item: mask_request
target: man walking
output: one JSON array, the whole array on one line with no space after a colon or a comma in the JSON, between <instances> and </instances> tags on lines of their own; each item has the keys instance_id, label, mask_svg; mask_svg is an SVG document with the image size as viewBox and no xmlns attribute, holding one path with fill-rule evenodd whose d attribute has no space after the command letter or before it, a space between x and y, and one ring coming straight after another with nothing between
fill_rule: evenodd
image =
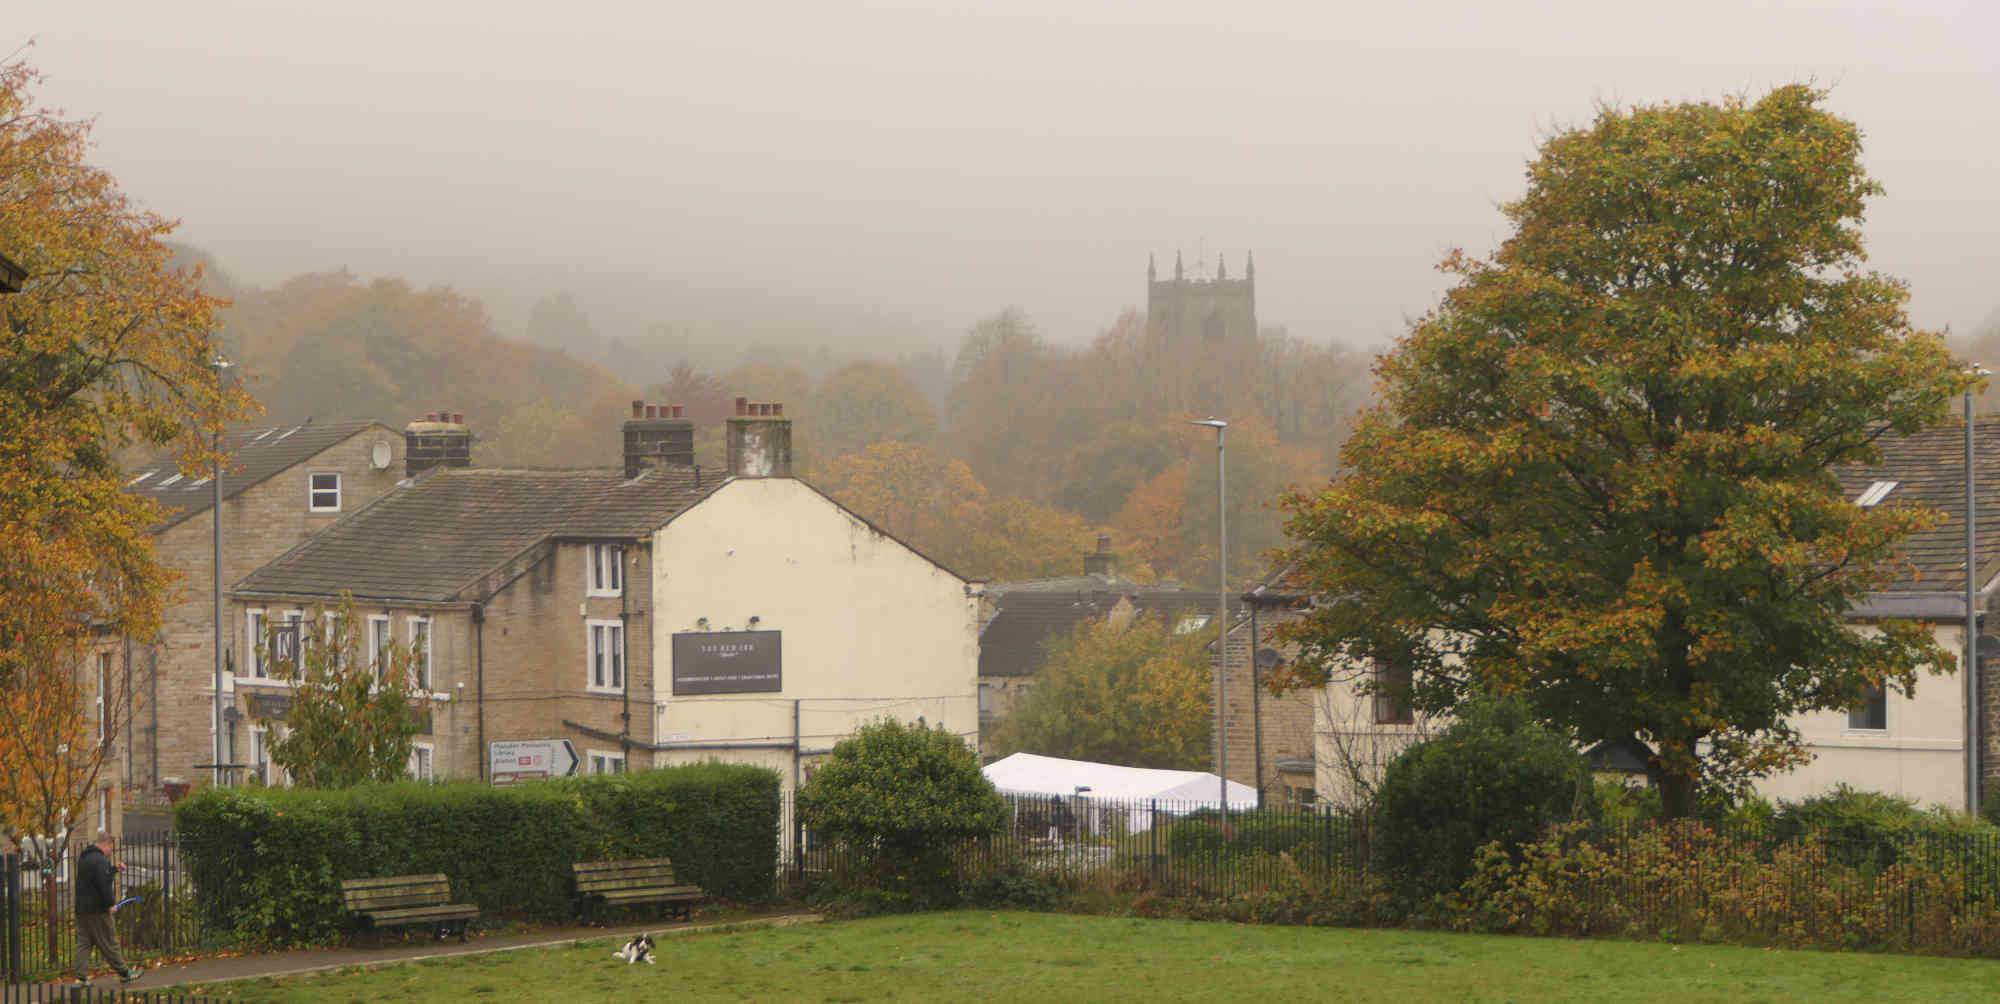
<instances>
[{"instance_id":1,"label":"man walking","mask_svg":"<svg viewBox=\"0 0 2000 1004\"><path fill-rule=\"evenodd\" d=\"M90 952L94 949L119 973L121 983L129 983L141 976L141 969L127 965L120 949L113 918L119 908L114 873L123 867L113 863L109 856L116 844L108 832L100 830L79 857L75 885L75 911L78 936L75 961L77 985L88 988Z\"/></svg>"}]
</instances>

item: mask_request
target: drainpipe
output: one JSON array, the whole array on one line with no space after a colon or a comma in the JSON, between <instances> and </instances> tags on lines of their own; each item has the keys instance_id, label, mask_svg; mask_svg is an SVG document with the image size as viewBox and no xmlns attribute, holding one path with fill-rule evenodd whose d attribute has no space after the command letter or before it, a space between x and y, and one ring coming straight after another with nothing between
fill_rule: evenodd
<instances>
[{"instance_id":1,"label":"drainpipe","mask_svg":"<svg viewBox=\"0 0 2000 1004\"><path fill-rule=\"evenodd\" d=\"M1260 638L1258 631L1258 604L1256 596L1247 597L1250 614L1250 635L1248 641L1248 649L1252 681L1253 726L1253 742L1257 804L1259 810L1264 809L1264 784L1261 703L1261 685L1258 646Z\"/></svg>"},{"instance_id":2,"label":"drainpipe","mask_svg":"<svg viewBox=\"0 0 2000 1004\"><path fill-rule=\"evenodd\" d=\"M482 782L490 780L488 776L490 761L485 738L484 673L484 616L483 603L475 602L470 609L475 631L476 722L477 761L479 765L479 776Z\"/></svg>"},{"instance_id":3,"label":"drainpipe","mask_svg":"<svg viewBox=\"0 0 2000 1004\"><path fill-rule=\"evenodd\" d=\"M625 568L624 546L620 545L615 556L619 566L620 586L621 664L621 708L620 753L624 760L626 770L630 772L631 726L630 700L631 694L632 666L630 661L629 600L632 584Z\"/></svg>"}]
</instances>

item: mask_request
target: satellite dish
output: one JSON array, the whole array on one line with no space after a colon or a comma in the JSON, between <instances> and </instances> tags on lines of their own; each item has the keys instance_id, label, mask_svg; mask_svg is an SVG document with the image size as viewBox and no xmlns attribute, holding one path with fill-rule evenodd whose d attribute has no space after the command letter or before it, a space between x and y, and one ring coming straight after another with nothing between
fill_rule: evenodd
<instances>
[{"instance_id":1,"label":"satellite dish","mask_svg":"<svg viewBox=\"0 0 2000 1004\"><path fill-rule=\"evenodd\" d=\"M1284 660L1280 652L1273 648L1260 648L1255 655L1255 661L1258 668L1263 669L1273 669L1280 665Z\"/></svg>"},{"instance_id":2,"label":"satellite dish","mask_svg":"<svg viewBox=\"0 0 2000 1004\"><path fill-rule=\"evenodd\" d=\"M2000 654L2000 638L1990 634L1985 634L1978 637L1976 645L1976 652L1979 658L1983 660Z\"/></svg>"},{"instance_id":3,"label":"satellite dish","mask_svg":"<svg viewBox=\"0 0 2000 1004\"><path fill-rule=\"evenodd\" d=\"M379 440L372 446L371 457L372 464L375 470L383 470L389 467L392 460L392 448L387 441Z\"/></svg>"}]
</instances>

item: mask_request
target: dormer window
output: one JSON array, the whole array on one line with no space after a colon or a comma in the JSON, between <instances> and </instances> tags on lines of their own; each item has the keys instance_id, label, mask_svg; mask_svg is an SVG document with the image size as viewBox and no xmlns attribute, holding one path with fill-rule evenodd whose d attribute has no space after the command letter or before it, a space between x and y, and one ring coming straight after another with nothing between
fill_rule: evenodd
<instances>
[{"instance_id":1,"label":"dormer window","mask_svg":"<svg viewBox=\"0 0 2000 1004\"><path fill-rule=\"evenodd\" d=\"M340 511L341 506L341 494L340 475L336 473L314 473L309 476L309 510L316 513Z\"/></svg>"},{"instance_id":2,"label":"dormer window","mask_svg":"<svg viewBox=\"0 0 2000 1004\"><path fill-rule=\"evenodd\" d=\"M1856 505L1866 508L1872 507L1882 502L1901 482L1892 480L1880 480L1872 483L1855 501Z\"/></svg>"}]
</instances>

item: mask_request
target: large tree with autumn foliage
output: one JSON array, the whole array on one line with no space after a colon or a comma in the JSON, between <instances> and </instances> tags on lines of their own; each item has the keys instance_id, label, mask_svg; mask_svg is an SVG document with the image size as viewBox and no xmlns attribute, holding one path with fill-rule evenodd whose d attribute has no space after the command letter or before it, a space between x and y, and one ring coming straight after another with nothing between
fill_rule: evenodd
<instances>
[{"instance_id":1,"label":"large tree with autumn foliage","mask_svg":"<svg viewBox=\"0 0 2000 1004\"><path fill-rule=\"evenodd\" d=\"M169 582L155 560L148 530L160 517L152 503L127 494L114 456L129 444L178 445L186 463L205 467L218 423L250 412L247 396L220 388L210 367L218 302L199 291L197 274L175 268L164 240L173 224L131 204L110 176L88 164L89 124L37 107L32 93L37 75L19 62L0 65L0 250L28 271L21 292L0 298L0 598L0 822L12 831L60 836L100 784L117 737L119 678L100 683L95 661L85 659L96 637L153 633Z\"/></svg>"},{"instance_id":2,"label":"large tree with autumn foliage","mask_svg":"<svg viewBox=\"0 0 2000 1004\"><path fill-rule=\"evenodd\" d=\"M1522 696L1537 715L1584 742L1633 736L1652 745L1668 815L1689 813L1701 782L1734 783L1797 763L1801 753L1790 715L1856 706L1873 685L1912 688L1920 668L1951 663L1921 625L1889 622L1870 634L1848 629L1845 612L1883 578L1900 539L1935 515L1895 507L1863 508L1842 497L1832 468L1873 458L1877 437L1938 422L1967 383L1936 335L1911 330L1901 282L1863 269L1863 203L1880 190L1860 166L1860 130L1823 109L1823 91L1788 85L1760 99L1602 110L1591 125L1553 136L1529 166L1527 194L1504 208L1515 232L1489 260L1454 254L1444 264L1458 284L1378 365L1384 396L1342 450L1347 472L1322 491L1287 498L1301 574L1321 605L1295 631L1307 651L1286 683L1313 685L1332 667L1381 660L1411 668L1419 705L1443 711L1478 688Z\"/></svg>"}]
</instances>

